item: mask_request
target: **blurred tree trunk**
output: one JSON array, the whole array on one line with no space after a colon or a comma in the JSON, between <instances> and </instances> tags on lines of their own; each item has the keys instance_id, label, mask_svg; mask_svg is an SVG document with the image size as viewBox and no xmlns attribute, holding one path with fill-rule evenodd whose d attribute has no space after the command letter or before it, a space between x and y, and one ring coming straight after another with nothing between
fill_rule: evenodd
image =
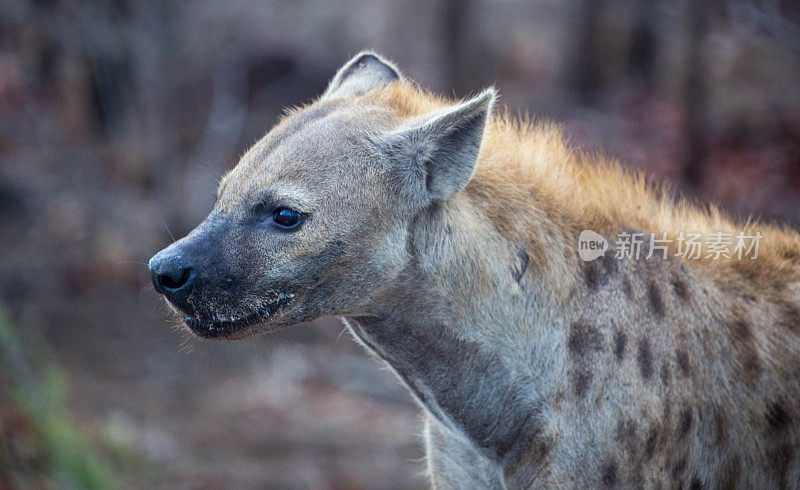
<instances>
[{"instance_id":1,"label":"blurred tree trunk","mask_svg":"<svg viewBox=\"0 0 800 490\"><path fill-rule=\"evenodd\" d=\"M473 68L476 62L470 54L475 54L471 48L472 44L471 19L476 4L475 0L443 0L442 4L443 36L445 66L447 81L457 95L462 96L475 89Z\"/></svg>"},{"instance_id":2,"label":"blurred tree trunk","mask_svg":"<svg viewBox=\"0 0 800 490\"><path fill-rule=\"evenodd\" d=\"M656 58L658 50L658 39L654 28L658 14L657 9L657 2L653 0L640 0L633 3L634 14L630 44L629 59L628 58L629 77L640 80L646 93L653 93L660 89L657 85Z\"/></svg>"},{"instance_id":3,"label":"blurred tree trunk","mask_svg":"<svg viewBox=\"0 0 800 490\"><path fill-rule=\"evenodd\" d=\"M686 113L686 123L685 127L687 146L683 167L685 180L690 187L697 189L702 184L707 148L707 128L708 107L707 103L708 91L706 77L706 69L703 57L703 44L708 31L709 15L712 1L699 0L688 3L687 11L688 37L688 48L685 65L686 67L685 80L683 84L683 96Z\"/></svg>"},{"instance_id":4,"label":"blurred tree trunk","mask_svg":"<svg viewBox=\"0 0 800 490\"><path fill-rule=\"evenodd\" d=\"M576 44L570 66L567 70L567 86L581 105L594 106L600 102L599 98L610 88L615 88L618 83L628 83L632 80L643 85L646 92L650 93L657 89L655 68L658 40L654 27L657 16L657 0L626 0L616 2L612 5L594 0L585 0L580 5L576 14Z\"/></svg>"},{"instance_id":5,"label":"blurred tree trunk","mask_svg":"<svg viewBox=\"0 0 800 490\"><path fill-rule=\"evenodd\" d=\"M594 105L602 77L601 72L601 57L598 53L598 46L601 41L598 37L603 9L603 3L595 0L584 0L579 8L578 19L577 44L571 68L567 72L569 79L567 85L581 103L588 106Z\"/></svg>"}]
</instances>

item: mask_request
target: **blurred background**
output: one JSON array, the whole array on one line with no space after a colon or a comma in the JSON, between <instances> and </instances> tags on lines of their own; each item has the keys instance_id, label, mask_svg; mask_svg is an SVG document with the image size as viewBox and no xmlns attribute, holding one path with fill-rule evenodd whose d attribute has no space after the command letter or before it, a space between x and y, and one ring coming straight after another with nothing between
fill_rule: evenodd
<instances>
[{"instance_id":1,"label":"blurred background","mask_svg":"<svg viewBox=\"0 0 800 490\"><path fill-rule=\"evenodd\" d=\"M424 488L419 416L404 389L380 363L367 357L336 321L327 319L242 343L197 342L171 327L164 306L151 287L145 264L152 254L195 226L211 210L218 178L275 122L284 107L305 102L320 94L337 67L362 48L373 48L396 61L406 75L435 90L464 97L494 83L507 107L561 123L575 147L602 151L677 187L697 201L716 201L731 212L797 224L800 219L800 5L792 1L514 0L370 0L339 2L233 0L200 2L39 0L1 0L0 5L0 488L141 488Z\"/></svg>"}]
</instances>

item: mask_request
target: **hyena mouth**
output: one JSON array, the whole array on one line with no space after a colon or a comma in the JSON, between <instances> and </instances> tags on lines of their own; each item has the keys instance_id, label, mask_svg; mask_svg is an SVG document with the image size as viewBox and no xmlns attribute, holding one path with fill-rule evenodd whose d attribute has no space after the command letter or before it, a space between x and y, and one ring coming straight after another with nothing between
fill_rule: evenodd
<instances>
[{"instance_id":1,"label":"hyena mouth","mask_svg":"<svg viewBox=\"0 0 800 490\"><path fill-rule=\"evenodd\" d=\"M287 293L279 293L274 296L265 300L262 306L253 312L239 317L224 317L207 320L188 315L184 316L183 321L194 334L207 338L218 338L229 337L239 332L263 323L289 303L295 295Z\"/></svg>"}]
</instances>

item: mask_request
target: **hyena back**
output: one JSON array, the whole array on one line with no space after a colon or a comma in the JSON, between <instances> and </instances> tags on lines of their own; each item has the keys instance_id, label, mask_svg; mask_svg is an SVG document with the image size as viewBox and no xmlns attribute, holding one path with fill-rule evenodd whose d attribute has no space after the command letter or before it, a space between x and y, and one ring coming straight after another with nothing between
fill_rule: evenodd
<instances>
[{"instance_id":1,"label":"hyena back","mask_svg":"<svg viewBox=\"0 0 800 490\"><path fill-rule=\"evenodd\" d=\"M569 149L557 128L493 114L493 89L463 102L433 96L402 77L391 63L367 51L343 66L319 101L293 111L242 157L241 161L221 182L217 204L207 219L189 235L156 255L149 264L155 285L194 333L205 337L237 338L329 315L341 316L359 342L393 368L424 410L427 463L433 486L442 488L619 487L672 488L787 488L800 486L800 236L792 231L755 223L740 226L714 209L702 210L674 200L602 158L588 159ZM683 231L726 235L761 233L758 256L737 257L730 245L721 257L678 257ZM666 247L655 252L655 241L644 241L640 257L627 258L614 246L592 262L579 258L578 237L589 229L611 242L621 234L664 233Z\"/></svg>"}]
</instances>

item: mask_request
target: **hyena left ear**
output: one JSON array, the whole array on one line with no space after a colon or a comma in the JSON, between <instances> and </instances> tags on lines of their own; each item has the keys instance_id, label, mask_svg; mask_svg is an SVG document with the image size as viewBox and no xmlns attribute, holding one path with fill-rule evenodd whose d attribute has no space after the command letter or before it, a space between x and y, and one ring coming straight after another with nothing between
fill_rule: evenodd
<instances>
[{"instance_id":1,"label":"hyena left ear","mask_svg":"<svg viewBox=\"0 0 800 490\"><path fill-rule=\"evenodd\" d=\"M488 123L497 93L492 87L477 96L457 105L424 117L411 125L387 136L384 143L390 156L398 167L399 186L424 205L433 200L444 200L465 187L471 178L476 165L485 129Z\"/></svg>"},{"instance_id":2,"label":"hyena left ear","mask_svg":"<svg viewBox=\"0 0 800 490\"><path fill-rule=\"evenodd\" d=\"M339 69L322 96L320 100L358 95L362 95L379 86L402 78L400 72L393 64L376 53L371 51L362 51Z\"/></svg>"}]
</instances>

